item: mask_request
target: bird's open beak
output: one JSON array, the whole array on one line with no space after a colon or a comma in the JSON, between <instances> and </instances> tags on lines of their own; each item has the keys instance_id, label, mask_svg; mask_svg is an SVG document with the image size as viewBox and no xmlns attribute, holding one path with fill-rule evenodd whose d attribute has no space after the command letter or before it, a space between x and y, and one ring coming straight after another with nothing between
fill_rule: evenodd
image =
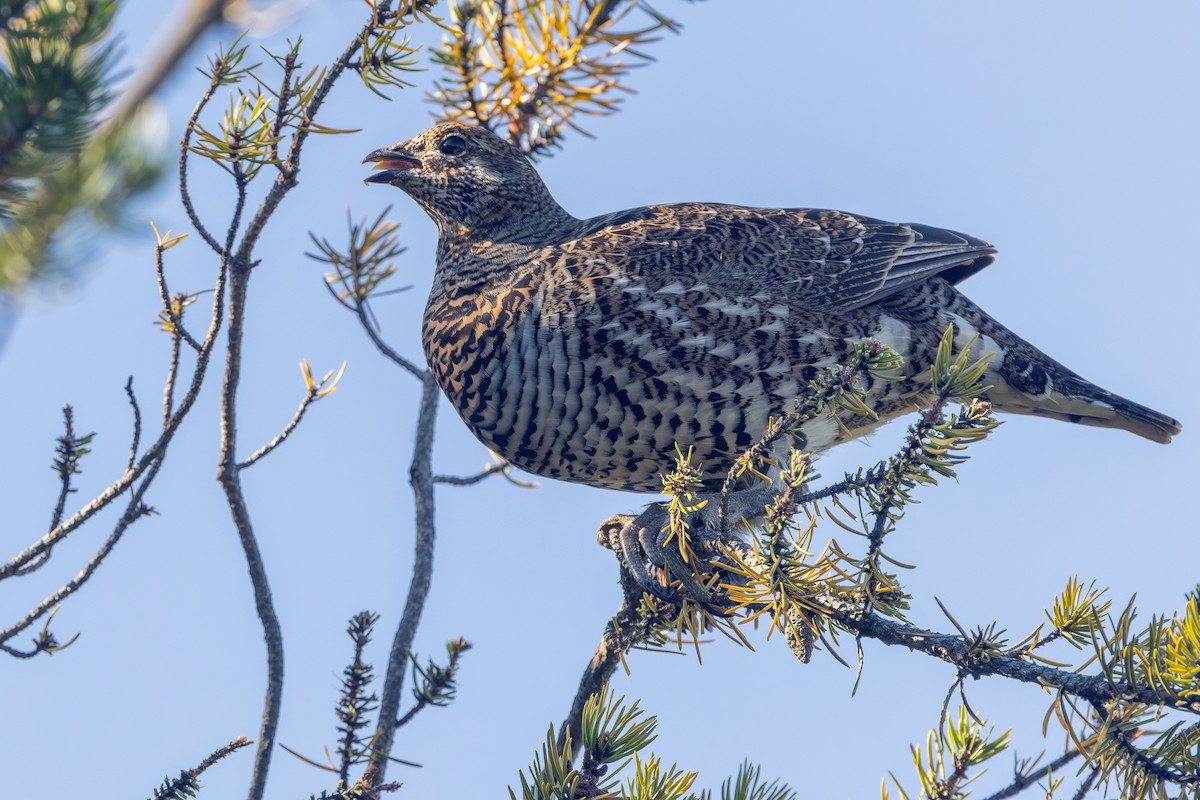
<instances>
[{"instance_id":1,"label":"bird's open beak","mask_svg":"<svg viewBox=\"0 0 1200 800\"><path fill-rule=\"evenodd\" d=\"M364 158L363 163L375 162L374 173L368 177L364 179L364 183L390 183L401 173L406 171L420 168L422 164L419 160L399 151L392 149L384 148L372 152Z\"/></svg>"}]
</instances>

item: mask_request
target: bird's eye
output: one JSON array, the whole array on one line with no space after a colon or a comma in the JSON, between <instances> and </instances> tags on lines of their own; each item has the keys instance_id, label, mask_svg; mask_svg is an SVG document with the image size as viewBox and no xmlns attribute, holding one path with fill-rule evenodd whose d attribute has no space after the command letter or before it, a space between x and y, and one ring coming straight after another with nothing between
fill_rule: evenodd
<instances>
[{"instance_id":1,"label":"bird's eye","mask_svg":"<svg viewBox=\"0 0 1200 800\"><path fill-rule=\"evenodd\" d=\"M463 154L467 148L467 143L463 137L456 135L450 135L443 139L438 146L441 153L450 156L457 156Z\"/></svg>"}]
</instances>

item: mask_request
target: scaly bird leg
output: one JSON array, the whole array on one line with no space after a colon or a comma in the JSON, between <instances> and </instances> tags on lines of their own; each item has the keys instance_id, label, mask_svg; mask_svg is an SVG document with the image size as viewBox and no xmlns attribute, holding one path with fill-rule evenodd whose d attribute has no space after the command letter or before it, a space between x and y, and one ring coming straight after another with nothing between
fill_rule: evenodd
<instances>
[{"instance_id":1,"label":"scaly bird leg","mask_svg":"<svg viewBox=\"0 0 1200 800\"><path fill-rule=\"evenodd\" d=\"M669 581L678 581L681 586L682 596L707 605L712 604L715 599L712 593L697 576L697 566L686 561L677 542L668 541L671 532L664 503L653 503L637 517L630 520L623 525L618 536L621 553L631 575L640 587L652 595L668 602L678 603L681 598L680 592L665 584L660 574L665 573ZM720 529L713 514L699 511L689 515L689 527L699 532L703 540L716 540L714 532ZM715 504L710 502L708 507L715 508Z\"/></svg>"},{"instance_id":2,"label":"scaly bird leg","mask_svg":"<svg viewBox=\"0 0 1200 800\"><path fill-rule=\"evenodd\" d=\"M697 567L684 559L677 542L672 541L665 504L653 503L635 518L629 518L622 526L618 537L621 553L631 575L641 588L656 597L668 602L677 603L684 597L706 605L714 604L716 598L698 577ZM729 494L725 510L726 525L722 526L719 494L701 495L700 499L708 501L703 508L689 515L689 527L693 532L693 548L701 560L719 552L718 543L741 544L739 535L746 532L743 521L754 524L763 517L765 507L775 496L777 489L765 485ZM661 573L666 573L667 578L680 584L679 591L664 584Z\"/></svg>"},{"instance_id":3,"label":"scaly bird leg","mask_svg":"<svg viewBox=\"0 0 1200 800\"><path fill-rule=\"evenodd\" d=\"M619 538L623 560L630 574L642 589L659 598L671 602L676 602L679 598L674 591L662 586L650 573L646 565L646 556L643 550L640 533L644 532L645 528L637 526L637 518L625 524L620 533Z\"/></svg>"}]
</instances>

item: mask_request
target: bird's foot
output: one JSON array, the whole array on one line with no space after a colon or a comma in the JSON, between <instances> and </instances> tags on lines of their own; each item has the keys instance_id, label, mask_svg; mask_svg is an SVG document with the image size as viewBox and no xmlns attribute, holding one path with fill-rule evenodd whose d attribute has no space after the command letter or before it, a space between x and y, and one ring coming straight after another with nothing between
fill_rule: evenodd
<instances>
[{"instance_id":1,"label":"bird's foot","mask_svg":"<svg viewBox=\"0 0 1200 800\"><path fill-rule=\"evenodd\" d=\"M654 503L637 516L617 515L609 518L600 526L599 539L602 545L614 550L626 571L640 589L664 601L677 605L686 599L710 605L716 599L712 591L703 584L706 578L699 556L693 550L689 550L690 561L681 554L679 545L670 538L668 513L664 504Z\"/></svg>"},{"instance_id":2,"label":"bird's foot","mask_svg":"<svg viewBox=\"0 0 1200 800\"><path fill-rule=\"evenodd\" d=\"M672 531L666 503L654 503L636 517L625 515L609 518L601 528L610 532L605 543L617 552L630 575L643 590L664 601L677 604L685 599L695 601L707 607L720 604L711 573L705 566L719 563L727 546L744 551L744 543L736 537L745 531L743 520L752 521L762 517L764 508L773 496L769 487L731 493L722 508L720 494L698 496L697 509L686 516L688 536L686 541L678 540Z\"/></svg>"}]
</instances>

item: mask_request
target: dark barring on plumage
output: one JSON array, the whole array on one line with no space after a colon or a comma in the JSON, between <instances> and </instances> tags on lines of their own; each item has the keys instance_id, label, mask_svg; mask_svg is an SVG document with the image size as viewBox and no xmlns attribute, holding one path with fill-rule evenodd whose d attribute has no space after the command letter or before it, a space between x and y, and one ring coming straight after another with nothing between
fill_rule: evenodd
<instances>
[{"instance_id":1,"label":"dark barring on plumage","mask_svg":"<svg viewBox=\"0 0 1200 800\"><path fill-rule=\"evenodd\" d=\"M605 488L658 493L675 464L675 443L692 447L707 491L718 491L736 457L766 430L769 418L791 410L820 371L853 358L855 343L873 337L904 357L903 380L865 380L866 402L879 416L835 419L827 413L805 424L789 445L818 452L919 407L930 398L929 368L943 333L952 322L956 348L974 340L973 356L995 353L983 378L993 409L1125 430L1163 444L1181 430L1179 421L1098 387L1026 342L963 295L956 285L993 262L995 248L979 238L926 225L890 222L835 210L755 208L709 203L682 203L638 208L581 220L556 203L523 153L485 128L451 123L366 156L376 169L366 182L390 184L408 193L439 226L436 271L423 322L423 345L430 369L468 427L487 447L532 474Z\"/></svg>"}]
</instances>

